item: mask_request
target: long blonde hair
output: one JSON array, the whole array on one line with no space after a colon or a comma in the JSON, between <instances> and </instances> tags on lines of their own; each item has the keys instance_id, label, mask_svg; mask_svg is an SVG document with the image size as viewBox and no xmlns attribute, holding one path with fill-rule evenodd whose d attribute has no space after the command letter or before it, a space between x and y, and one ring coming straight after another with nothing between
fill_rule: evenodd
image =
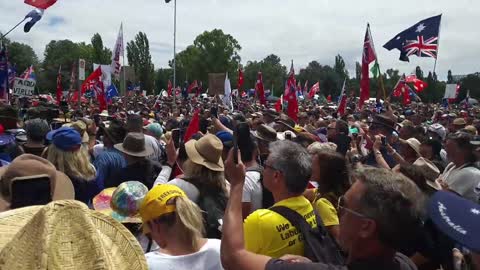
<instances>
[{"instance_id":1,"label":"long blonde hair","mask_svg":"<svg viewBox=\"0 0 480 270\"><path fill-rule=\"evenodd\" d=\"M197 250L200 249L200 240L205 236L205 230L203 221L203 217L201 209L193 202L187 197L176 197L174 202L176 207L176 212L163 215L153 220L157 224L161 223L165 224L169 227L175 226L179 226L180 233L177 236L184 239L186 243L189 243L193 249Z\"/></svg>"},{"instance_id":2,"label":"long blonde hair","mask_svg":"<svg viewBox=\"0 0 480 270\"><path fill-rule=\"evenodd\" d=\"M189 158L183 163L183 168L185 179L190 182L198 188L201 194L205 194L207 192L212 192L216 193L221 191L225 194L227 194L224 172L220 171L214 171L193 162Z\"/></svg>"},{"instance_id":3,"label":"long blonde hair","mask_svg":"<svg viewBox=\"0 0 480 270\"><path fill-rule=\"evenodd\" d=\"M64 151L51 144L48 148L48 152L47 159L60 171L64 173L69 176L76 177L87 180L93 180L96 174L95 169L92 165L89 160L88 152L84 146L80 147L80 149L76 151Z\"/></svg>"}]
</instances>

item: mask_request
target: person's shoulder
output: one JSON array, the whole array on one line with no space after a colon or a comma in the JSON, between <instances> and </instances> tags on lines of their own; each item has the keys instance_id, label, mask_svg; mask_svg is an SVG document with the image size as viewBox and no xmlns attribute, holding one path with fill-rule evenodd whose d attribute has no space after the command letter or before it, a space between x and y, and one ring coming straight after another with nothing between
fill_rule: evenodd
<instances>
[{"instance_id":1,"label":"person's shoulder","mask_svg":"<svg viewBox=\"0 0 480 270\"><path fill-rule=\"evenodd\" d=\"M218 239L209 238L202 249L213 250L215 250L220 251L221 241L222 240Z\"/></svg>"}]
</instances>

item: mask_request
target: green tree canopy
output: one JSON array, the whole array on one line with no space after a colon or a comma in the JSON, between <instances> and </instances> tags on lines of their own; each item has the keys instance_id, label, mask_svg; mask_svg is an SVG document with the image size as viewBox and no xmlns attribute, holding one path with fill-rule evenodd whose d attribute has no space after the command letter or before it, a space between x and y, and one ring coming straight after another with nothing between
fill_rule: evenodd
<instances>
[{"instance_id":1,"label":"green tree canopy","mask_svg":"<svg viewBox=\"0 0 480 270\"><path fill-rule=\"evenodd\" d=\"M102 38L100 34L96 33L97 34L94 34L91 40L91 42L93 49L93 59L94 63L101 64L110 64L111 62L111 58L112 52L109 48L104 47Z\"/></svg>"},{"instance_id":2,"label":"green tree canopy","mask_svg":"<svg viewBox=\"0 0 480 270\"><path fill-rule=\"evenodd\" d=\"M38 58L31 46L21 43L15 42L11 42L8 46L8 59L10 63L16 67L17 73L20 73L27 69L31 65L37 67L39 63Z\"/></svg>"},{"instance_id":3,"label":"green tree canopy","mask_svg":"<svg viewBox=\"0 0 480 270\"><path fill-rule=\"evenodd\" d=\"M149 41L147 36L144 32L139 32L132 41L128 42L127 47L127 56L129 64L134 68L136 76L140 83L142 90L146 90L148 93L152 93L154 89L154 66L152 62L150 52L149 45Z\"/></svg>"}]
</instances>

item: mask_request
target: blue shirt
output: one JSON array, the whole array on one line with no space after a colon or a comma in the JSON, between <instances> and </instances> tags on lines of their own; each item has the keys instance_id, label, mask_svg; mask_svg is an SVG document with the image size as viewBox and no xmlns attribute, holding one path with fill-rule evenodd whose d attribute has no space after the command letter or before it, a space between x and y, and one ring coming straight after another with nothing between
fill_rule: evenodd
<instances>
[{"instance_id":1,"label":"blue shirt","mask_svg":"<svg viewBox=\"0 0 480 270\"><path fill-rule=\"evenodd\" d=\"M126 167L127 163L122 153L114 148L110 148L112 149L107 149L98 155L93 164L96 169L97 173L97 179L96 179L98 187L103 190L105 186L105 179L109 179L111 176L113 171L116 171L122 168Z\"/></svg>"}]
</instances>

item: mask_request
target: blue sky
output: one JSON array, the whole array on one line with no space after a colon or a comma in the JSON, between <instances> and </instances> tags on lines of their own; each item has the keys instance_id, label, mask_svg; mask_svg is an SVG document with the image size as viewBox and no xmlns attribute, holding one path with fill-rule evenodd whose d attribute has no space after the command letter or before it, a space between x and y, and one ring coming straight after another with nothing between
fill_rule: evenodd
<instances>
[{"instance_id":1,"label":"blue sky","mask_svg":"<svg viewBox=\"0 0 480 270\"><path fill-rule=\"evenodd\" d=\"M399 32L425 18L442 13L443 17L437 70L440 78L445 78L449 68L456 74L464 74L480 71L480 62L477 58L480 48L480 30L475 22L480 16L480 2L473 0L444 0L432 1L404 0L400 2L373 0L356 1L352 0L214 0L177 0L177 50L182 49L191 44L196 36L206 30L220 28L237 39L242 47L241 54L243 64L248 60L260 60L272 52L281 57L283 64L288 66L293 58L296 70L306 66L312 59L332 66L336 53L343 56L351 73L354 72L355 61L360 61L366 25L370 21L374 41L382 69L393 67L409 74L418 64L424 71L433 70L433 59L411 57L411 63L398 62L398 52L383 50L382 45ZM151 44L153 62L156 68L166 67L173 54L173 1L168 5L162 0L101 0L59 0L54 6L45 11L44 18L27 34L20 28L12 33L9 38L31 45L41 60L46 44L53 39L65 39L88 42L96 31L101 34L106 46L113 47L120 23L124 23L124 39L129 42L138 31L146 32ZM0 22L0 31L4 32L21 20L32 8L18 1L0 1L0 8L3 12Z\"/></svg>"}]
</instances>

